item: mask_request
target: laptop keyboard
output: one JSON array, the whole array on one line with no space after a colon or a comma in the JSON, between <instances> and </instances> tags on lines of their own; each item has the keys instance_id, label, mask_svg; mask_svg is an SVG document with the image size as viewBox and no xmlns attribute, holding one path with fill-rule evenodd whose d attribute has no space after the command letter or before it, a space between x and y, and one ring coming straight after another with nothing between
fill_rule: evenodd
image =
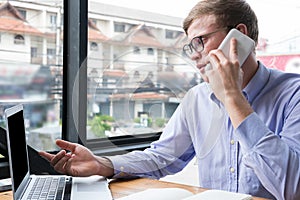
<instances>
[{"instance_id":1,"label":"laptop keyboard","mask_svg":"<svg viewBox=\"0 0 300 200\"><path fill-rule=\"evenodd\" d=\"M62 197L64 189L66 182L66 177L37 177L29 194L27 198L29 200L59 200L63 199Z\"/></svg>"}]
</instances>

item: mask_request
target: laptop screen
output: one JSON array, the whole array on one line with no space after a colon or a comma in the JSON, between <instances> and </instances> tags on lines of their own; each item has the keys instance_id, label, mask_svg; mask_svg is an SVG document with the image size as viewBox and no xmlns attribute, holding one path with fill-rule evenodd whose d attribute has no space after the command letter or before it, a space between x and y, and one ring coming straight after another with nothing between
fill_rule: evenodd
<instances>
[{"instance_id":1,"label":"laptop screen","mask_svg":"<svg viewBox=\"0 0 300 200\"><path fill-rule=\"evenodd\" d=\"M10 155L11 175L14 190L17 191L17 190L21 183L24 178L29 171L29 167L28 160L25 129L24 123L23 112L23 105L18 105L6 110L6 119L8 136L8 143Z\"/></svg>"}]
</instances>

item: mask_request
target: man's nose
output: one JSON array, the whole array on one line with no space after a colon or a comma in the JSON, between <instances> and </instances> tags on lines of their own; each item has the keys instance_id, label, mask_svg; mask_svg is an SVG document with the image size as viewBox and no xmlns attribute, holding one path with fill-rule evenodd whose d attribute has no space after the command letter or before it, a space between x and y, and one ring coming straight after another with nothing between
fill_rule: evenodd
<instances>
[{"instance_id":1,"label":"man's nose","mask_svg":"<svg viewBox=\"0 0 300 200\"><path fill-rule=\"evenodd\" d=\"M196 51L194 51L191 56L191 60L194 60L195 61L201 58L201 53L200 53Z\"/></svg>"}]
</instances>

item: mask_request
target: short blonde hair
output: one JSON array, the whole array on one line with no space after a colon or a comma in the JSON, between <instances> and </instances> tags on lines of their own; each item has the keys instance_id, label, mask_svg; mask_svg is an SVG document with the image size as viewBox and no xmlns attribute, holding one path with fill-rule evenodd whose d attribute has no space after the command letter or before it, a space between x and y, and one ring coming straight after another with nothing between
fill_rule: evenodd
<instances>
[{"instance_id":1,"label":"short blonde hair","mask_svg":"<svg viewBox=\"0 0 300 200\"><path fill-rule=\"evenodd\" d=\"M246 25L248 30L248 36L252 38L257 44L258 40L258 32L259 34L258 25L258 21L256 15L250 6L246 1L242 0L202 0L195 5L185 19L183 23L183 28L186 33L188 29L194 20L204 15L214 15L219 27L235 26L241 23Z\"/></svg>"}]
</instances>

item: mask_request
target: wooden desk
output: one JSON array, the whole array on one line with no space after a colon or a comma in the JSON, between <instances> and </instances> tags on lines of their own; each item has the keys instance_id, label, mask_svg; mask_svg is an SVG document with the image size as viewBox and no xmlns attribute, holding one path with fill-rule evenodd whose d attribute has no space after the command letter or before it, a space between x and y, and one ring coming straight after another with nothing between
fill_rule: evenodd
<instances>
[{"instance_id":1,"label":"wooden desk","mask_svg":"<svg viewBox=\"0 0 300 200\"><path fill-rule=\"evenodd\" d=\"M143 178L138 178L140 179L124 180L112 180L109 185L112 193L113 198L116 199L122 197L141 191L151 188L181 188L190 191L195 194L199 193L204 191L207 190L199 187L191 186L180 184L168 182L149 179ZM0 193L0 200L11 200L13 199L11 190L7 192L4 192ZM253 200L264 200L264 198L260 198L254 197Z\"/></svg>"}]
</instances>

